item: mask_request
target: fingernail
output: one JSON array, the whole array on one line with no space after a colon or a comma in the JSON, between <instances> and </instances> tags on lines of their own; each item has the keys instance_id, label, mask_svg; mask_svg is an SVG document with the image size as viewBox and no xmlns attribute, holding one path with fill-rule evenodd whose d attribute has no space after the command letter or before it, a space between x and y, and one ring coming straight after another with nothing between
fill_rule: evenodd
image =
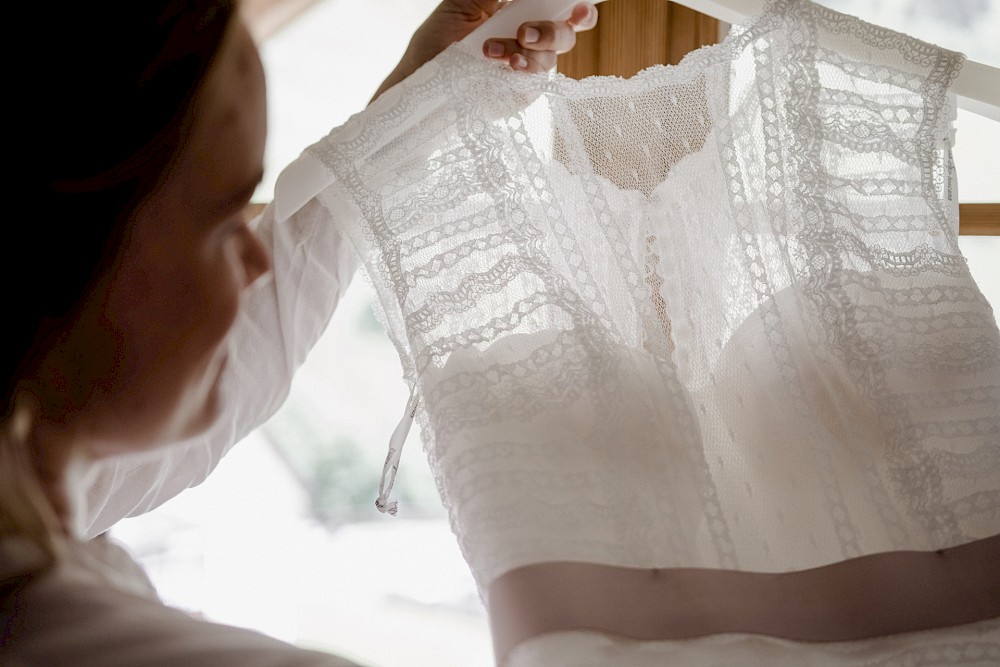
<instances>
[{"instance_id":1,"label":"fingernail","mask_svg":"<svg viewBox=\"0 0 1000 667\"><path fill-rule=\"evenodd\" d=\"M540 31L533 27L528 27L525 31L523 40L525 44L532 44L537 42L540 38Z\"/></svg>"},{"instance_id":2,"label":"fingernail","mask_svg":"<svg viewBox=\"0 0 1000 667\"><path fill-rule=\"evenodd\" d=\"M527 59L523 55L517 54L514 58L514 67L521 69L526 69L528 65Z\"/></svg>"},{"instance_id":3,"label":"fingernail","mask_svg":"<svg viewBox=\"0 0 1000 667\"><path fill-rule=\"evenodd\" d=\"M500 57L504 55L505 51L503 44L496 42L491 42L488 46L488 55L491 57Z\"/></svg>"}]
</instances>

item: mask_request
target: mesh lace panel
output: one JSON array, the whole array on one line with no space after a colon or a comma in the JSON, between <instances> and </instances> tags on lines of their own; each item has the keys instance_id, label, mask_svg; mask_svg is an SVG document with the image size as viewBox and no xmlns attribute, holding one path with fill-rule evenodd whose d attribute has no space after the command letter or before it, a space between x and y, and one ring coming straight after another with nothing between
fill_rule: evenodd
<instances>
[{"instance_id":1,"label":"mesh lace panel","mask_svg":"<svg viewBox=\"0 0 1000 667\"><path fill-rule=\"evenodd\" d=\"M484 592L493 578L517 566L554 559L635 567L716 567L771 571L805 568L888 549L938 549L1000 532L1000 340L991 308L974 284L957 244L957 204L947 170L952 114L947 90L961 63L961 56L802 1L780 0L720 44L691 53L678 67L653 67L630 79L519 75L455 45L311 149L337 179L321 198L350 200L362 215L343 222L379 292L384 317L420 401L423 442L460 545Z\"/></svg>"}]
</instances>

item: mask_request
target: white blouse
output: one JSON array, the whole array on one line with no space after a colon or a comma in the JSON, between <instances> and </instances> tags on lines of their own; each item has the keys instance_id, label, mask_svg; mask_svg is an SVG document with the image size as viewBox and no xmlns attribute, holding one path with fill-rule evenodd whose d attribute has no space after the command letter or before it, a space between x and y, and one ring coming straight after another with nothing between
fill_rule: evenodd
<instances>
[{"instance_id":1,"label":"white blouse","mask_svg":"<svg viewBox=\"0 0 1000 667\"><path fill-rule=\"evenodd\" d=\"M222 380L223 407L218 419L208 432L175 445L147 452L99 461L86 474L80 505L80 535L91 537L103 533L124 517L140 515L162 504L185 489L202 483L232 446L271 416L284 401L294 374L324 330L358 266L357 257L333 220L338 215L355 215L345 207L342 212L310 202L279 224L275 218L276 200L254 223L256 232L271 252L272 269L244 297L241 313L231 333L231 352Z\"/></svg>"},{"instance_id":2,"label":"white blouse","mask_svg":"<svg viewBox=\"0 0 1000 667\"><path fill-rule=\"evenodd\" d=\"M150 510L187 488L201 483L234 444L269 417L285 399L293 374L324 329L357 267L357 259L331 219L338 212L311 202L279 224L270 205L253 225L272 255L272 271L246 295L242 311L232 333L231 352L222 383L224 403L220 417L208 432L185 442L144 453L72 466L69 483L77 501L78 540L69 540L55 568L35 577L41 553L17 537L0 539L0 580L4 585L4 621L0 629L3 643L1 664L17 667L31 665L90 667L184 666L189 667L323 666L344 667L354 664L325 653L302 650L259 633L203 621L161 603L141 567L123 550L101 535L120 519ZM31 584L18 588L18 579L29 575Z\"/></svg>"},{"instance_id":3,"label":"white blouse","mask_svg":"<svg viewBox=\"0 0 1000 667\"><path fill-rule=\"evenodd\" d=\"M35 547L17 538L0 538L0 581L4 582L4 621L0 628L0 664L9 667L350 667L355 664L326 653L303 650L254 631L204 621L161 603L140 566L122 549L103 536L89 541L69 541L55 568L33 578L25 588L6 589L22 573L35 571L40 555Z\"/></svg>"}]
</instances>

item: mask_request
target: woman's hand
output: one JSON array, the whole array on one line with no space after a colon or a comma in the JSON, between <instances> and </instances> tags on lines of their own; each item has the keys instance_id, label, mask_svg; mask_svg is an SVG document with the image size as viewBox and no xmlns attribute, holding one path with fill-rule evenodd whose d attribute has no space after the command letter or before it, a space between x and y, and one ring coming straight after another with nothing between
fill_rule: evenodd
<instances>
[{"instance_id":1,"label":"woman's hand","mask_svg":"<svg viewBox=\"0 0 1000 667\"><path fill-rule=\"evenodd\" d=\"M529 72L547 71L555 67L557 54L565 53L573 49L576 43L576 33L591 29L596 25L598 13L596 7L589 3L585 2L575 5L569 18L563 22L545 21L533 21L521 24L514 39L488 39L483 46L484 55L491 58L506 60L513 69Z\"/></svg>"},{"instance_id":2,"label":"woman's hand","mask_svg":"<svg viewBox=\"0 0 1000 667\"><path fill-rule=\"evenodd\" d=\"M520 25L515 38L487 40L483 45L483 54L489 58L506 61L514 69L527 72L547 71L555 66L557 54L571 50L575 45L577 32L591 29L597 22L597 9L587 1L574 6L569 18L565 21L531 21ZM444 0L415 32L400 63L379 89L375 97L405 78L453 43L462 39L496 12L504 3L497 0Z\"/></svg>"}]
</instances>

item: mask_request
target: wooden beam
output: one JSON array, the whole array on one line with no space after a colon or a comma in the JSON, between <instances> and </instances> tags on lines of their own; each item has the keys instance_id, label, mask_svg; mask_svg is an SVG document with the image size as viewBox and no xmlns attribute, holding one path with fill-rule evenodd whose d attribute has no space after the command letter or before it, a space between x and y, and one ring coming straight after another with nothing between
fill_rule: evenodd
<instances>
[{"instance_id":1,"label":"wooden beam","mask_svg":"<svg viewBox=\"0 0 1000 667\"><path fill-rule=\"evenodd\" d=\"M969 203L971 204L959 204L960 214L959 234L971 236L975 235L982 236L1000 236L1000 203Z\"/></svg>"},{"instance_id":2,"label":"wooden beam","mask_svg":"<svg viewBox=\"0 0 1000 667\"><path fill-rule=\"evenodd\" d=\"M960 235L975 236L1000 236L1000 203L974 203L970 204L960 204ZM261 214L266 207L267 203L250 203L246 209L247 218L251 219Z\"/></svg>"},{"instance_id":3,"label":"wooden beam","mask_svg":"<svg viewBox=\"0 0 1000 667\"><path fill-rule=\"evenodd\" d=\"M576 48L559 57L557 68L559 72L576 79L594 75L610 75L628 77L653 64L677 64L689 51L718 41L719 24L717 20L674 3L661 0L629 0L625 2L610 2L599 5L600 18L596 27L592 30L579 34Z\"/></svg>"}]
</instances>

